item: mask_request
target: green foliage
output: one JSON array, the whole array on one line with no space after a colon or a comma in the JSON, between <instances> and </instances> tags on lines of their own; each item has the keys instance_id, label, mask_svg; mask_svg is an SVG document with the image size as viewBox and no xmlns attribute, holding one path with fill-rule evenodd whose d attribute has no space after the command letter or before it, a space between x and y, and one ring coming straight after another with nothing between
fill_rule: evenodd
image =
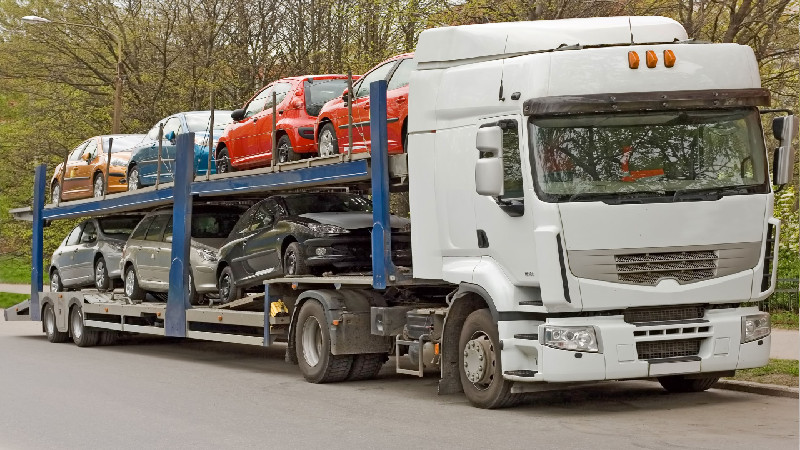
<instances>
[{"instance_id":1,"label":"green foliage","mask_svg":"<svg viewBox=\"0 0 800 450\"><path fill-rule=\"evenodd\" d=\"M21 302L28 299L31 296L23 294L17 294L0 292L0 309L8 308Z\"/></svg>"},{"instance_id":2,"label":"green foliage","mask_svg":"<svg viewBox=\"0 0 800 450\"><path fill-rule=\"evenodd\" d=\"M790 375L796 377L800 376L800 371L798 366L799 360L770 359L768 365L760 368L747 369L740 371L744 375L759 376L775 374L781 374Z\"/></svg>"},{"instance_id":3,"label":"green foliage","mask_svg":"<svg viewBox=\"0 0 800 450\"><path fill-rule=\"evenodd\" d=\"M792 329L797 330L799 326L798 319L798 315L796 312L786 311L780 311L776 312L770 312L771 325L775 328L788 329Z\"/></svg>"}]
</instances>

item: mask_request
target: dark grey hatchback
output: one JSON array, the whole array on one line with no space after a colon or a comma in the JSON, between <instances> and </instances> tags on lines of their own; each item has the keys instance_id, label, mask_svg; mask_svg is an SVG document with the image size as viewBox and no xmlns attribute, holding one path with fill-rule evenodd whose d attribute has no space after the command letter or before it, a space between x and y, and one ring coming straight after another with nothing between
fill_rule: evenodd
<instances>
[{"instance_id":1,"label":"dark grey hatchback","mask_svg":"<svg viewBox=\"0 0 800 450\"><path fill-rule=\"evenodd\" d=\"M371 268L371 231L373 222L371 201L363 196L349 193L298 193L272 196L254 205L242 216L221 248L217 272L220 299L224 302L239 298L243 290L259 284L266 279L286 275L319 274L326 270L358 270ZM392 229L392 258L396 265L411 265L410 239L410 220L392 215L389 222Z\"/></svg>"}]
</instances>

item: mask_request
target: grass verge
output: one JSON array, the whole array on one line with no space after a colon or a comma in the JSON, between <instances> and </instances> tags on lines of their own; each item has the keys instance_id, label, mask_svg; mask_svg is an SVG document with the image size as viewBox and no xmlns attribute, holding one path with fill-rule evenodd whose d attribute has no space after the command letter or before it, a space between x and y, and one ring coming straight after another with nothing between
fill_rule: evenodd
<instances>
[{"instance_id":1,"label":"grass verge","mask_svg":"<svg viewBox=\"0 0 800 450\"><path fill-rule=\"evenodd\" d=\"M727 378L728 380L745 381L794 387L798 387L798 360L770 359L768 365L764 367L751 369L737 370L735 377Z\"/></svg>"},{"instance_id":2,"label":"grass verge","mask_svg":"<svg viewBox=\"0 0 800 450\"><path fill-rule=\"evenodd\" d=\"M774 328L791 329L798 329L799 323L799 318L798 314L788 311L770 312L771 319L771 323Z\"/></svg>"},{"instance_id":3,"label":"grass verge","mask_svg":"<svg viewBox=\"0 0 800 450\"><path fill-rule=\"evenodd\" d=\"M4 256L0 258L0 282L5 283L30 284L31 278L31 267L30 260L22 257ZM45 285L49 283L49 277L47 273L44 273L43 277Z\"/></svg>"},{"instance_id":4,"label":"grass verge","mask_svg":"<svg viewBox=\"0 0 800 450\"><path fill-rule=\"evenodd\" d=\"M0 309L4 309L26 300L30 297L29 295L21 294L6 293L0 292Z\"/></svg>"}]
</instances>

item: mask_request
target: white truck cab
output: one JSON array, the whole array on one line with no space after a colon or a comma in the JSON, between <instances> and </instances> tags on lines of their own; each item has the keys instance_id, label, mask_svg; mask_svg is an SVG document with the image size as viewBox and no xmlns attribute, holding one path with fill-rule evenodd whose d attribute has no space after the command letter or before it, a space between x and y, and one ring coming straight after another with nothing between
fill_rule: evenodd
<instances>
[{"instance_id":1,"label":"white truck cab","mask_svg":"<svg viewBox=\"0 0 800 450\"><path fill-rule=\"evenodd\" d=\"M459 303L486 304L497 327L497 342L486 332L463 337L456 353L444 342L442 372L459 369L464 390L473 403L491 407L501 404L509 393L549 388L546 383L658 377L669 390L702 390L733 370L766 365L770 346L769 315L741 304L765 299L774 289L777 264L770 264L778 246L779 221L773 217L773 197L758 106L769 106L769 93L761 88L757 63L750 47L734 44L707 44L690 41L680 23L662 17L617 17L459 26L427 30L421 34L415 56L419 68L411 75L409 109L409 164L414 278L442 279L460 286L450 302L449 323ZM483 358L502 365L503 384L495 382Z\"/></svg>"}]
</instances>

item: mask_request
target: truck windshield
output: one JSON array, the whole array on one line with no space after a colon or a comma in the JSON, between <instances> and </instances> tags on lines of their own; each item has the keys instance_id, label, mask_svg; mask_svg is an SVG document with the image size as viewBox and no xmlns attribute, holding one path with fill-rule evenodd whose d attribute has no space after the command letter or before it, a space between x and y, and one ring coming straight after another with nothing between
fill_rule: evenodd
<instances>
[{"instance_id":1,"label":"truck windshield","mask_svg":"<svg viewBox=\"0 0 800 450\"><path fill-rule=\"evenodd\" d=\"M728 195L769 192L765 149L758 111L754 109L735 109L594 114L566 117L530 118L531 164L537 191L543 200L552 202L637 199L641 201L651 197L656 201L678 201L687 197L698 199Z\"/></svg>"}]
</instances>

